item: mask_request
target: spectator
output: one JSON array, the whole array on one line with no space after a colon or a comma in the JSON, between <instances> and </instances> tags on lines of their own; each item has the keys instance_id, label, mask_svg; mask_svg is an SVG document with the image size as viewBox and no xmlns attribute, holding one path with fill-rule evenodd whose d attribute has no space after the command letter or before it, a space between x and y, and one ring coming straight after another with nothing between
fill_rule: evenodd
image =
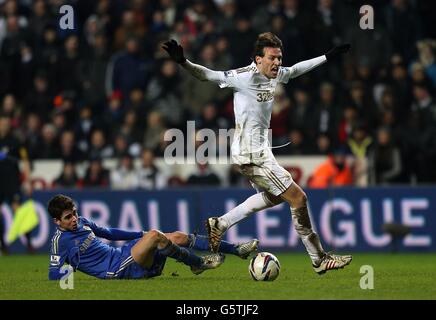
<instances>
[{"instance_id":1,"label":"spectator","mask_svg":"<svg viewBox=\"0 0 436 320\"><path fill-rule=\"evenodd\" d=\"M121 50L128 41L133 38L138 39L142 39L145 34L145 30L144 21L136 19L134 10L127 10L122 13L121 20L121 24L115 32L114 37L114 48L117 50Z\"/></svg>"},{"instance_id":2,"label":"spectator","mask_svg":"<svg viewBox=\"0 0 436 320\"><path fill-rule=\"evenodd\" d=\"M107 74L108 78L108 82L113 90L117 90L121 91L123 97L126 98L131 90L136 87L145 88L146 84L146 80L148 77L148 67L146 61L144 61L141 55L140 48L139 39L135 37L129 37L125 43L125 51L111 57L111 62L108 67L112 72Z\"/></svg>"},{"instance_id":3,"label":"spectator","mask_svg":"<svg viewBox=\"0 0 436 320\"><path fill-rule=\"evenodd\" d=\"M203 164L199 163L197 165L197 171L189 176L187 180L186 184L190 186L220 186L221 182L220 178L212 171L207 163Z\"/></svg>"},{"instance_id":4,"label":"spectator","mask_svg":"<svg viewBox=\"0 0 436 320\"><path fill-rule=\"evenodd\" d=\"M79 51L79 40L77 35L72 34L67 37L64 42L64 52L59 56L59 60L56 65L57 65L56 87L58 91L65 90L69 90L77 93L80 90L79 69L81 53Z\"/></svg>"},{"instance_id":5,"label":"spectator","mask_svg":"<svg viewBox=\"0 0 436 320\"><path fill-rule=\"evenodd\" d=\"M85 176L82 182L82 186L86 188L105 188L109 187L110 183L110 175L109 171L103 167L102 160L101 158L96 157L89 160L89 165L86 171Z\"/></svg>"},{"instance_id":6,"label":"spectator","mask_svg":"<svg viewBox=\"0 0 436 320\"><path fill-rule=\"evenodd\" d=\"M319 134L324 134L329 135L330 139L334 138L337 131L338 121L340 115L340 111L338 106L335 100L335 90L333 84L328 82L324 82L320 85L319 94L320 100L316 106L314 113L312 117L313 120L307 124L309 130L309 134L313 137Z\"/></svg>"},{"instance_id":7,"label":"spectator","mask_svg":"<svg viewBox=\"0 0 436 320\"><path fill-rule=\"evenodd\" d=\"M436 86L436 59L435 55L436 45L436 41L427 39L426 40L418 41L417 46L419 54L419 61L423 66L427 75L431 80L435 88Z\"/></svg>"},{"instance_id":8,"label":"spectator","mask_svg":"<svg viewBox=\"0 0 436 320\"><path fill-rule=\"evenodd\" d=\"M24 144L28 151L30 160L33 160L37 158L40 151L42 145L41 128L41 120L38 114L33 113L29 113L26 120L26 124L22 132L22 136Z\"/></svg>"},{"instance_id":9,"label":"spectator","mask_svg":"<svg viewBox=\"0 0 436 320\"><path fill-rule=\"evenodd\" d=\"M80 62L79 65L78 75L81 82L81 88L84 102L96 109L100 109L105 104L106 94L106 90L105 83L107 68L109 61L109 54L107 48L107 37L101 33L97 33L95 36L88 53Z\"/></svg>"},{"instance_id":10,"label":"spectator","mask_svg":"<svg viewBox=\"0 0 436 320\"><path fill-rule=\"evenodd\" d=\"M42 140L41 145L37 152L35 157L41 159L55 159L60 157L60 151L59 146L57 142L57 132L55 127L52 123L48 123L43 126L42 131Z\"/></svg>"},{"instance_id":11,"label":"spectator","mask_svg":"<svg viewBox=\"0 0 436 320\"><path fill-rule=\"evenodd\" d=\"M291 130L288 136L288 140L289 144L283 147L275 149L274 153L284 155L303 155L310 154L314 144L310 141L308 141L303 130L299 128L296 128Z\"/></svg>"},{"instance_id":12,"label":"spectator","mask_svg":"<svg viewBox=\"0 0 436 320\"><path fill-rule=\"evenodd\" d=\"M291 106L291 101L287 95L282 85L281 84L276 87L275 96L274 102L272 108L271 120L272 138L272 145L281 145L287 143L287 136L289 123L288 123Z\"/></svg>"},{"instance_id":13,"label":"spectator","mask_svg":"<svg viewBox=\"0 0 436 320\"><path fill-rule=\"evenodd\" d=\"M348 103L356 108L358 120L365 123L370 126L373 126L375 123L376 113L374 104L371 98L370 99L371 95L367 93L367 89L361 81L354 81L351 85L349 92L350 99Z\"/></svg>"},{"instance_id":14,"label":"spectator","mask_svg":"<svg viewBox=\"0 0 436 320\"><path fill-rule=\"evenodd\" d=\"M337 139L339 143L340 144L345 144L348 139L351 135L352 131L358 122L358 116L356 108L350 105L347 105L343 110L342 118L338 126L338 132L336 140Z\"/></svg>"},{"instance_id":15,"label":"spectator","mask_svg":"<svg viewBox=\"0 0 436 320\"><path fill-rule=\"evenodd\" d=\"M74 127L74 132L75 134L77 147L84 153L88 152L89 148L90 148L89 143L91 139L91 132L96 129L96 123L92 116L92 109L88 105L84 105L79 111L79 118L77 122Z\"/></svg>"},{"instance_id":16,"label":"spectator","mask_svg":"<svg viewBox=\"0 0 436 320\"><path fill-rule=\"evenodd\" d=\"M91 142L89 152L88 154L90 158L94 157L98 157L104 159L109 158L113 156L113 147L107 143L106 138L104 131L100 129L97 129L92 132L91 137Z\"/></svg>"},{"instance_id":17,"label":"spectator","mask_svg":"<svg viewBox=\"0 0 436 320\"><path fill-rule=\"evenodd\" d=\"M201 113L202 107L211 101L211 97L215 97L215 100L223 101L229 96L229 92L225 90L220 90L218 86L209 82L198 81L193 77L184 73L184 78L182 82L183 102L192 118L198 118ZM217 69L217 54L213 44L207 44L201 49L200 55L199 64L211 69Z\"/></svg>"},{"instance_id":18,"label":"spectator","mask_svg":"<svg viewBox=\"0 0 436 320\"><path fill-rule=\"evenodd\" d=\"M374 148L369 155L369 175L370 183L374 185L377 184L386 185L395 183L401 174L402 164L400 152L396 144L392 139L389 129L384 128L380 128L377 133L377 139Z\"/></svg>"},{"instance_id":19,"label":"spectator","mask_svg":"<svg viewBox=\"0 0 436 320\"><path fill-rule=\"evenodd\" d=\"M129 110L133 110L137 116L139 121L138 120L139 125L143 125L144 122L149 111L149 107L145 100L145 95L144 90L139 87L135 87L137 88L133 88L130 92L129 99Z\"/></svg>"},{"instance_id":20,"label":"spectator","mask_svg":"<svg viewBox=\"0 0 436 320\"><path fill-rule=\"evenodd\" d=\"M29 21L29 29L35 34L38 39L42 38L45 26L49 24L50 22L50 17L46 4L44 0L35 0L37 1L33 1L33 16Z\"/></svg>"},{"instance_id":21,"label":"spectator","mask_svg":"<svg viewBox=\"0 0 436 320\"><path fill-rule=\"evenodd\" d=\"M152 150L148 149L144 149L142 152L141 163L141 167L137 171L139 182L139 188L149 190L157 190L166 187L166 178L160 171L157 167L154 162L154 155Z\"/></svg>"},{"instance_id":22,"label":"spectator","mask_svg":"<svg viewBox=\"0 0 436 320\"><path fill-rule=\"evenodd\" d=\"M79 180L76 172L76 168L74 163L69 161L65 161L63 165L62 171L60 175L54 180L53 184L53 188L76 188L78 185Z\"/></svg>"},{"instance_id":23,"label":"spectator","mask_svg":"<svg viewBox=\"0 0 436 320\"><path fill-rule=\"evenodd\" d=\"M119 125L123 119L125 110L124 110L122 102L122 94L120 90L114 90L108 99L108 103L105 107L105 112L103 116L102 115L102 120L105 126L112 127Z\"/></svg>"},{"instance_id":24,"label":"spectator","mask_svg":"<svg viewBox=\"0 0 436 320\"><path fill-rule=\"evenodd\" d=\"M164 122L161 115L158 111L153 111L148 114L147 125L143 141L143 146L148 149L155 150L158 148L160 141L162 133L164 133L166 129Z\"/></svg>"},{"instance_id":25,"label":"spectator","mask_svg":"<svg viewBox=\"0 0 436 320\"><path fill-rule=\"evenodd\" d=\"M328 155L332 153L332 144L331 140L329 136L325 134L319 134L317 138L316 143L314 154L321 155Z\"/></svg>"},{"instance_id":26,"label":"spectator","mask_svg":"<svg viewBox=\"0 0 436 320\"><path fill-rule=\"evenodd\" d=\"M21 106L18 105L15 97L11 94L8 94L4 96L2 103L0 112L5 116L9 118L11 127L14 130L20 127L21 127L21 118L22 110Z\"/></svg>"},{"instance_id":27,"label":"spectator","mask_svg":"<svg viewBox=\"0 0 436 320\"><path fill-rule=\"evenodd\" d=\"M347 145L349 152L353 157L352 167L353 171L353 181L356 186L364 187L368 184L367 173L368 169L367 158L370 149L372 145L372 138L368 134L366 128L363 124L359 124L353 129L351 137L347 140Z\"/></svg>"},{"instance_id":28,"label":"spectator","mask_svg":"<svg viewBox=\"0 0 436 320\"><path fill-rule=\"evenodd\" d=\"M139 180L134 168L133 158L129 153L125 153L122 157L119 158L119 162L117 168L111 171L110 178L111 188L117 190L126 190L137 189L139 185Z\"/></svg>"},{"instance_id":29,"label":"spectator","mask_svg":"<svg viewBox=\"0 0 436 320\"><path fill-rule=\"evenodd\" d=\"M308 182L308 186L312 188L325 188L341 186L348 186L353 184L353 175L351 170L348 164L347 165L346 154L344 148L338 148L328 159L316 168Z\"/></svg>"},{"instance_id":30,"label":"spectator","mask_svg":"<svg viewBox=\"0 0 436 320\"><path fill-rule=\"evenodd\" d=\"M393 49L398 52L407 59L412 58L413 52L413 48L409 43L415 43L417 39L421 36L421 23L417 13L414 7L409 0L394 0L387 4L384 14L384 18L388 33L393 45Z\"/></svg>"},{"instance_id":31,"label":"spectator","mask_svg":"<svg viewBox=\"0 0 436 320\"><path fill-rule=\"evenodd\" d=\"M81 150L77 148L73 131L69 130L66 130L61 134L60 139L60 155L63 160L73 162L71 163L76 163L81 161L84 160L84 155Z\"/></svg>"},{"instance_id":32,"label":"spectator","mask_svg":"<svg viewBox=\"0 0 436 320\"><path fill-rule=\"evenodd\" d=\"M196 124L196 129L202 129L206 128L214 131L218 135L220 129L228 129L229 125L228 120L223 117L219 116L217 108L214 103L208 103L203 107L200 119Z\"/></svg>"},{"instance_id":33,"label":"spectator","mask_svg":"<svg viewBox=\"0 0 436 320\"><path fill-rule=\"evenodd\" d=\"M306 128L308 123L311 123L312 116L313 114L314 108L311 102L311 98L307 91L298 87L294 92L294 96L295 104L292 105L290 112L290 120L292 128Z\"/></svg>"},{"instance_id":34,"label":"spectator","mask_svg":"<svg viewBox=\"0 0 436 320\"><path fill-rule=\"evenodd\" d=\"M161 62L161 64L157 75L151 79L146 90L147 94L147 101L154 106L155 110L159 110L166 122L173 126L178 126L182 125L181 121L183 118L184 109L182 103L179 98L181 91L180 85L181 83L181 78L178 72L177 64L171 60L167 59Z\"/></svg>"},{"instance_id":35,"label":"spectator","mask_svg":"<svg viewBox=\"0 0 436 320\"><path fill-rule=\"evenodd\" d=\"M125 114L123 121L118 129L119 133L126 137L130 144L135 145L139 145L135 147L138 148L142 141L143 136L138 117L136 113L133 109L128 109ZM139 153L131 153L135 156L139 156Z\"/></svg>"},{"instance_id":36,"label":"spectator","mask_svg":"<svg viewBox=\"0 0 436 320\"><path fill-rule=\"evenodd\" d=\"M436 104L428 88L422 85L413 85L413 95L414 99L411 108L412 111L416 111L422 114L422 119L425 119L425 126L428 127L436 124Z\"/></svg>"},{"instance_id":37,"label":"spectator","mask_svg":"<svg viewBox=\"0 0 436 320\"><path fill-rule=\"evenodd\" d=\"M432 82L426 73L425 70L424 66L419 62L414 62L410 67L410 75L412 83L413 84L422 85L429 88L434 87L436 87Z\"/></svg>"},{"instance_id":38,"label":"spectator","mask_svg":"<svg viewBox=\"0 0 436 320\"><path fill-rule=\"evenodd\" d=\"M25 101L26 111L29 112L33 112L39 115L44 123L48 121L50 112L52 107L53 95L50 90L48 81L47 76L43 73L39 73L34 77L33 82L33 87L26 95Z\"/></svg>"}]
</instances>

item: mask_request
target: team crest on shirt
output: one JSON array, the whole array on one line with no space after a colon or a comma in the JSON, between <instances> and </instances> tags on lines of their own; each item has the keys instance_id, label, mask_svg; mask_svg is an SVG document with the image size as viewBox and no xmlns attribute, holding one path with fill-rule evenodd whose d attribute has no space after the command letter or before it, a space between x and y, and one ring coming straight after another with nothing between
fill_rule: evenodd
<instances>
[{"instance_id":1,"label":"team crest on shirt","mask_svg":"<svg viewBox=\"0 0 436 320\"><path fill-rule=\"evenodd\" d=\"M225 71L224 74L225 77L233 77L233 72L231 71Z\"/></svg>"},{"instance_id":2,"label":"team crest on shirt","mask_svg":"<svg viewBox=\"0 0 436 320\"><path fill-rule=\"evenodd\" d=\"M88 226L84 225L83 228L84 229L89 231L93 230Z\"/></svg>"},{"instance_id":3,"label":"team crest on shirt","mask_svg":"<svg viewBox=\"0 0 436 320\"><path fill-rule=\"evenodd\" d=\"M58 255L51 255L50 258L50 265L54 266L58 266L60 263L60 256Z\"/></svg>"}]
</instances>

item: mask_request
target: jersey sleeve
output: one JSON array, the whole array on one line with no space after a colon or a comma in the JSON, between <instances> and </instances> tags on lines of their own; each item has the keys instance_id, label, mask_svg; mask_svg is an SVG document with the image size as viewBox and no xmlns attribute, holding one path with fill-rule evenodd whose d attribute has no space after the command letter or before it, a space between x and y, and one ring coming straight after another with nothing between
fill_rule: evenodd
<instances>
[{"instance_id":1,"label":"jersey sleeve","mask_svg":"<svg viewBox=\"0 0 436 320\"><path fill-rule=\"evenodd\" d=\"M49 280L60 280L63 275L61 269L64 264L67 260L69 251L67 245L60 236L53 236L50 252L50 257L49 272L48 274Z\"/></svg>"},{"instance_id":2,"label":"jersey sleeve","mask_svg":"<svg viewBox=\"0 0 436 320\"><path fill-rule=\"evenodd\" d=\"M220 71L221 75L220 80L218 84L220 88L235 88L239 87L240 82L237 70L230 70L226 71Z\"/></svg>"},{"instance_id":3,"label":"jersey sleeve","mask_svg":"<svg viewBox=\"0 0 436 320\"><path fill-rule=\"evenodd\" d=\"M288 83L288 82L291 77L291 72L290 68L284 67L280 67L279 70L278 77L277 75L278 81L279 82L284 83Z\"/></svg>"},{"instance_id":4,"label":"jersey sleeve","mask_svg":"<svg viewBox=\"0 0 436 320\"><path fill-rule=\"evenodd\" d=\"M182 66L195 77L202 81L210 81L214 82L218 84L220 88L225 88L229 87L232 88L236 88L244 82L239 81L239 74L243 72L251 70L250 66L234 70L222 71L215 71L201 65L193 63L186 59L186 63Z\"/></svg>"},{"instance_id":5,"label":"jersey sleeve","mask_svg":"<svg viewBox=\"0 0 436 320\"><path fill-rule=\"evenodd\" d=\"M326 62L327 61L325 55L308 60L302 61L290 67L280 67L278 75L278 81L283 83L287 83L291 78L295 78L301 75L310 71L316 67Z\"/></svg>"},{"instance_id":6,"label":"jersey sleeve","mask_svg":"<svg viewBox=\"0 0 436 320\"><path fill-rule=\"evenodd\" d=\"M85 218L81 217L83 223L89 226L95 234L96 236L110 240L114 241L131 240L137 239L143 237L143 231L138 232L126 231L121 229L115 228L108 228L99 226L93 222Z\"/></svg>"}]
</instances>

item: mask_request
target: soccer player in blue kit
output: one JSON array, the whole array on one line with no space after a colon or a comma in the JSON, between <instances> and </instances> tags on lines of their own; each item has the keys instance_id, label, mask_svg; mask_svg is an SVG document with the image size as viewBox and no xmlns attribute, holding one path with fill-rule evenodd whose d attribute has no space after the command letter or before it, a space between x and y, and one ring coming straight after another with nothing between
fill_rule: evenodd
<instances>
[{"instance_id":1,"label":"soccer player in blue kit","mask_svg":"<svg viewBox=\"0 0 436 320\"><path fill-rule=\"evenodd\" d=\"M224 253L231 253L245 259L253 252L257 250L258 240L255 239L240 245L234 245L224 241L220 247L221 252L198 257L190 248L207 251L209 247L207 237L177 231L172 233L163 233L157 230L134 232L113 228L103 228L83 217L78 216L76 206L72 199L64 195L57 195L49 201L48 212L58 227L51 242L49 273L49 280L59 280L64 274L60 271L65 262L72 266L74 271L79 270L89 275L104 279L132 279L149 278L161 275L167 257L175 259L190 267L193 274L199 274L206 270L216 268L224 262ZM103 238L114 241L131 240L121 247L116 248L102 242L99 238Z\"/></svg>"}]
</instances>

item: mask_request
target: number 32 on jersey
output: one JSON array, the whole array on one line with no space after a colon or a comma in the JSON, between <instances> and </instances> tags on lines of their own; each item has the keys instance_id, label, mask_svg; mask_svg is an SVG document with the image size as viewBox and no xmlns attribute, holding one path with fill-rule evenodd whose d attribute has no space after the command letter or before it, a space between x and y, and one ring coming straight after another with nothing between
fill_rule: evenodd
<instances>
[{"instance_id":1,"label":"number 32 on jersey","mask_svg":"<svg viewBox=\"0 0 436 320\"><path fill-rule=\"evenodd\" d=\"M258 103L259 102L264 102L272 100L274 96L274 93L272 92L260 92L256 94Z\"/></svg>"}]
</instances>

